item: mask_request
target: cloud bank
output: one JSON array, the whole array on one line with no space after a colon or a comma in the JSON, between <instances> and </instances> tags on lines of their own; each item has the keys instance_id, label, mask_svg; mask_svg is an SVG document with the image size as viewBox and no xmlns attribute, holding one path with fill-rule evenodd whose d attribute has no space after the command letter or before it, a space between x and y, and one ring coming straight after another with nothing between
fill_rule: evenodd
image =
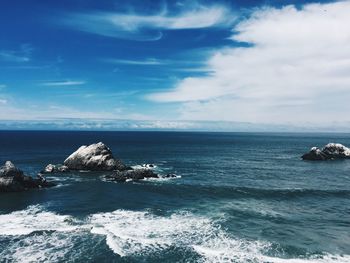
<instances>
[{"instance_id":1,"label":"cloud bank","mask_svg":"<svg viewBox=\"0 0 350 263\"><path fill-rule=\"evenodd\" d=\"M231 39L235 42L242 42L249 43L248 47L241 47L225 48L218 51L207 61L207 66L211 73L204 77L185 78L172 90L148 95L148 99L158 102L177 102L181 104L180 113L180 119L240 121L278 123L314 122L315 123L350 120L348 116L350 95L350 1L325 4L308 4L299 9L293 6L288 6L281 8L266 7L253 11L249 18L239 23L234 27Z\"/></svg>"}]
</instances>

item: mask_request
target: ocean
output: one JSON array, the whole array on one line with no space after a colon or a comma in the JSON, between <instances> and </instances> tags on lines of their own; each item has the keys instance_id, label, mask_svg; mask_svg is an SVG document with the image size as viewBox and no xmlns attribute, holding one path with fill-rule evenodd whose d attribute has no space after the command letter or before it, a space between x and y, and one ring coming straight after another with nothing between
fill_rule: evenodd
<instances>
[{"instance_id":1,"label":"ocean","mask_svg":"<svg viewBox=\"0 0 350 263\"><path fill-rule=\"evenodd\" d=\"M116 183L103 180L104 172L79 172L51 175L46 177L58 184L52 188L26 191L21 193L0 193L0 262L276 262L280 263L321 262L350 262L350 160L316 162L302 161L300 156L314 146L322 146L330 142L338 142L350 147L350 134L238 133L172 132L117 132L1 131L0 136L0 162L10 160L27 174L34 176L49 163L62 163L66 157L80 146L101 141L110 147L116 157L133 166L148 163L156 165L156 170L162 174L175 173L178 178L164 179L152 179L136 182Z\"/></svg>"}]
</instances>

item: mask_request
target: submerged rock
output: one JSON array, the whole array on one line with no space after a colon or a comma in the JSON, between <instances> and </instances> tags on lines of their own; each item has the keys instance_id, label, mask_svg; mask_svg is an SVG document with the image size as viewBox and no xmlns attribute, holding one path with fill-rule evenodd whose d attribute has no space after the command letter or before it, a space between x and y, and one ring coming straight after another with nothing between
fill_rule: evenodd
<instances>
[{"instance_id":1,"label":"submerged rock","mask_svg":"<svg viewBox=\"0 0 350 263\"><path fill-rule=\"evenodd\" d=\"M341 144L337 143L330 143L326 145L325 145L323 149L321 151L320 149L316 147L312 147L310 151L302 156L303 161L304 160L320 160L341 159L350 159L350 149Z\"/></svg>"},{"instance_id":2,"label":"submerged rock","mask_svg":"<svg viewBox=\"0 0 350 263\"><path fill-rule=\"evenodd\" d=\"M125 170L126 166L119 160L114 158L112 153L110 149L106 145L101 142L98 143L89 145L90 146L81 146L78 150L73 153L64 161L64 165L71 170L83 170L102 171Z\"/></svg>"},{"instance_id":3,"label":"submerged rock","mask_svg":"<svg viewBox=\"0 0 350 263\"><path fill-rule=\"evenodd\" d=\"M105 178L109 180L120 182L124 182L128 180L139 180L147 178L159 178L159 176L151 170L149 169L133 169L131 170L117 171L111 175L107 175Z\"/></svg>"},{"instance_id":4,"label":"submerged rock","mask_svg":"<svg viewBox=\"0 0 350 263\"><path fill-rule=\"evenodd\" d=\"M15 167L15 165L11 161L7 161L0 169L0 192L17 192L32 188L49 187L56 185L46 181L46 179L40 176L37 178L33 178L29 176L24 175L23 171Z\"/></svg>"}]
</instances>

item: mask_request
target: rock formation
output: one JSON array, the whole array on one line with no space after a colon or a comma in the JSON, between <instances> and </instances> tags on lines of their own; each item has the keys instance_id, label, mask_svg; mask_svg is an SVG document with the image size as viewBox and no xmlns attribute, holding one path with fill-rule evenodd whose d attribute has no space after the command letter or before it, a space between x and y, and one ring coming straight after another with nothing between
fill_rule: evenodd
<instances>
[{"instance_id":1,"label":"rock formation","mask_svg":"<svg viewBox=\"0 0 350 263\"><path fill-rule=\"evenodd\" d=\"M48 164L41 173L54 173L58 172L59 173L68 172L69 170L68 166L62 165L57 164L59 165Z\"/></svg>"},{"instance_id":2,"label":"rock formation","mask_svg":"<svg viewBox=\"0 0 350 263\"><path fill-rule=\"evenodd\" d=\"M81 170L102 171L125 170L126 166L119 160L114 158L112 153L110 149L106 145L101 142L98 143L89 145L90 146L81 146L78 150L73 153L64 161L64 165L71 170Z\"/></svg>"},{"instance_id":3,"label":"rock formation","mask_svg":"<svg viewBox=\"0 0 350 263\"><path fill-rule=\"evenodd\" d=\"M106 179L108 180L120 182L124 182L128 180L133 180L135 181L147 178L159 178L159 176L151 170L149 169L133 169L129 170L117 171L110 175L105 176Z\"/></svg>"},{"instance_id":4,"label":"rock formation","mask_svg":"<svg viewBox=\"0 0 350 263\"><path fill-rule=\"evenodd\" d=\"M32 188L50 187L56 185L46 181L46 179L40 176L37 178L33 178L29 176L24 175L23 171L14 166L14 165L11 161L7 161L0 169L0 192L14 192L23 191Z\"/></svg>"},{"instance_id":5,"label":"rock formation","mask_svg":"<svg viewBox=\"0 0 350 263\"><path fill-rule=\"evenodd\" d=\"M350 159L350 149L341 144L337 143L330 143L326 145L325 145L323 149L321 151L320 149L316 147L312 147L310 151L302 156L303 161L304 160L320 160L341 159Z\"/></svg>"}]
</instances>

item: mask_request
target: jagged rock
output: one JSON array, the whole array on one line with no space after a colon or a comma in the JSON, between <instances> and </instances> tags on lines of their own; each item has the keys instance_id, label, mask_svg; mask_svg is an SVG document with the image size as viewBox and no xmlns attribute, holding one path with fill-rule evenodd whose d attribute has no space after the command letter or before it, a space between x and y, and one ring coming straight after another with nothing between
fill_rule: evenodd
<instances>
[{"instance_id":1,"label":"jagged rock","mask_svg":"<svg viewBox=\"0 0 350 263\"><path fill-rule=\"evenodd\" d=\"M320 149L316 147L312 147L310 151L302 156L302 159L305 160L327 160L327 155L323 153Z\"/></svg>"},{"instance_id":2,"label":"jagged rock","mask_svg":"<svg viewBox=\"0 0 350 263\"><path fill-rule=\"evenodd\" d=\"M303 161L304 160L320 160L341 159L345 159L350 158L350 149L341 144L337 143L330 143L326 145L325 145L323 149L321 151L320 149L316 147L312 147L310 151L302 156Z\"/></svg>"},{"instance_id":3,"label":"jagged rock","mask_svg":"<svg viewBox=\"0 0 350 263\"><path fill-rule=\"evenodd\" d=\"M109 180L120 182L124 182L128 180L139 180L147 178L159 178L159 176L151 170L149 169L135 169L131 170L117 171L115 173L111 175L107 175L105 178Z\"/></svg>"},{"instance_id":4,"label":"jagged rock","mask_svg":"<svg viewBox=\"0 0 350 263\"><path fill-rule=\"evenodd\" d=\"M14 166L14 164L10 161L6 161L4 165L0 167L0 177L8 177L21 178L23 175L23 171L22 171Z\"/></svg>"},{"instance_id":5,"label":"jagged rock","mask_svg":"<svg viewBox=\"0 0 350 263\"><path fill-rule=\"evenodd\" d=\"M333 159L342 158L350 158L350 149L341 144L337 143L328 143L322 150L322 152Z\"/></svg>"},{"instance_id":6,"label":"jagged rock","mask_svg":"<svg viewBox=\"0 0 350 263\"><path fill-rule=\"evenodd\" d=\"M13 163L8 160L0 169L0 192L17 192L32 188L49 187L56 185L46 181L46 179L40 176L35 179L29 176L24 175L23 171L15 167Z\"/></svg>"},{"instance_id":7,"label":"jagged rock","mask_svg":"<svg viewBox=\"0 0 350 263\"><path fill-rule=\"evenodd\" d=\"M63 165L58 165L48 164L42 172L43 173L50 173L63 172L61 173L65 172L68 172L69 170L69 168L67 166Z\"/></svg>"},{"instance_id":8,"label":"jagged rock","mask_svg":"<svg viewBox=\"0 0 350 263\"><path fill-rule=\"evenodd\" d=\"M64 165L68 167L69 169L74 170L86 170L101 171L124 170L126 169L125 165L121 161L114 158L112 153L110 149L106 145L101 142L98 143L89 145L90 146L81 146L78 150L73 153L64 161Z\"/></svg>"}]
</instances>

